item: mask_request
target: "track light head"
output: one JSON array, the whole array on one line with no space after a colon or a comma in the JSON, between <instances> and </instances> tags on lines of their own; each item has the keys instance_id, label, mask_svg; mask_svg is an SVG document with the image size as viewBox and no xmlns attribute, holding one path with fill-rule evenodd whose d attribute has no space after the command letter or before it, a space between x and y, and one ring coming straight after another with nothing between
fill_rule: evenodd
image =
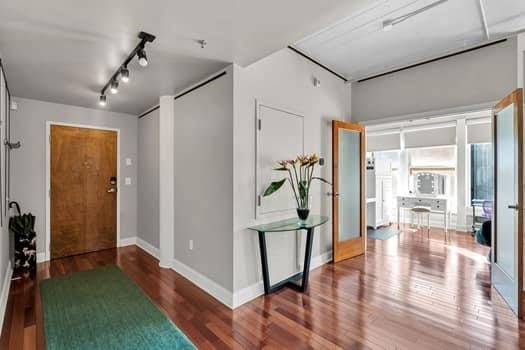
<instances>
[{"instance_id":1,"label":"track light head","mask_svg":"<svg viewBox=\"0 0 525 350\"><path fill-rule=\"evenodd\" d=\"M99 105L103 107L105 107L107 104L107 99L106 95L100 95L99 98Z\"/></svg>"},{"instance_id":2,"label":"track light head","mask_svg":"<svg viewBox=\"0 0 525 350\"><path fill-rule=\"evenodd\" d=\"M393 21L389 20L385 20L383 23L383 31L390 31L392 30L394 25Z\"/></svg>"},{"instance_id":3,"label":"track light head","mask_svg":"<svg viewBox=\"0 0 525 350\"><path fill-rule=\"evenodd\" d=\"M142 48L138 50L137 54L138 58L138 62L142 67L146 67L148 64L148 62L145 50Z\"/></svg>"},{"instance_id":4,"label":"track light head","mask_svg":"<svg viewBox=\"0 0 525 350\"><path fill-rule=\"evenodd\" d=\"M123 67L120 71L120 80L125 83L128 83L129 81L129 70L125 67Z\"/></svg>"},{"instance_id":5,"label":"track light head","mask_svg":"<svg viewBox=\"0 0 525 350\"><path fill-rule=\"evenodd\" d=\"M118 81L114 80L113 80L110 85L110 92L113 94L117 94L118 92Z\"/></svg>"}]
</instances>

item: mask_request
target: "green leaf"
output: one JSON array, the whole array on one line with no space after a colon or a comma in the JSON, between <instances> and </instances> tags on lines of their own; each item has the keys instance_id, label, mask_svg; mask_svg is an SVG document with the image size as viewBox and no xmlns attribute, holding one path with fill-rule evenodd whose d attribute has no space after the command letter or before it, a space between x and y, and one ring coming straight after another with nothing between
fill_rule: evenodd
<instances>
[{"instance_id":1,"label":"green leaf","mask_svg":"<svg viewBox=\"0 0 525 350\"><path fill-rule=\"evenodd\" d=\"M320 177L312 177L312 179L318 180L327 184L331 185L333 184L328 181Z\"/></svg>"},{"instance_id":2,"label":"green leaf","mask_svg":"<svg viewBox=\"0 0 525 350\"><path fill-rule=\"evenodd\" d=\"M307 195L308 191L308 185L307 181L304 180L299 182L299 194L301 199L305 199Z\"/></svg>"},{"instance_id":3,"label":"green leaf","mask_svg":"<svg viewBox=\"0 0 525 350\"><path fill-rule=\"evenodd\" d=\"M272 182L265 191L263 195L265 197L270 195L280 189L286 180L287 179L283 179L279 181Z\"/></svg>"},{"instance_id":4,"label":"green leaf","mask_svg":"<svg viewBox=\"0 0 525 350\"><path fill-rule=\"evenodd\" d=\"M277 171L286 171L290 170L284 167L279 167L281 168L275 168L272 170Z\"/></svg>"}]
</instances>

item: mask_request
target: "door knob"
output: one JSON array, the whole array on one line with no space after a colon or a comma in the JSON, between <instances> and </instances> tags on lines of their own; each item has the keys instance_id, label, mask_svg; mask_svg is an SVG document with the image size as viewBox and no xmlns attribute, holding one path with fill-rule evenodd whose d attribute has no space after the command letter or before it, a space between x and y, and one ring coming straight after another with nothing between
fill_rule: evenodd
<instances>
[{"instance_id":1,"label":"door knob","mask_svg":"<svg viewBox=\"0 0 525 350\"><path fill-rule=\"evenodd\" d=\"M339 197L340 194L337 192L327 192L327 194L328 196Z\"/></svg>"},{"instance_id":2,"label":"door knob","mask_svg":"<svg viewBox=\"0 0 525 350\"><path fill-rule=\"evenodd\" d=\"M508 205L508 208L511 209L519 210L519 206L516 204L514 205Z\"/></svg>"},{"instance_id":3,"label":"door knob","mask_svg":"<svg viewBox=\"0 0 525 350\"><path fill-rule=\"evenodd\" d=\"M117 192L117 189L115 188L111 188L107 190L107 193L113 193Z\"/></svg>"}]
</instances>

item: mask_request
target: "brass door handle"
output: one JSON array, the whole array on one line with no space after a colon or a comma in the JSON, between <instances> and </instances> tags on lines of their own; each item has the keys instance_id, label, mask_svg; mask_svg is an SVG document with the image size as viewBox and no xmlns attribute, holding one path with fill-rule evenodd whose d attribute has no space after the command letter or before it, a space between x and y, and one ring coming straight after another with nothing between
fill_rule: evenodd
<instances>
[{"instance_id":1,"label":"brass door handle","mask_svg":"<svg viewBox=\"0 0 525 350\"><path fill-rule=\"evenodd\" d=\"M107 193L113 193L117 192L117 189L115 188L111 188L107 190Z\"/></svg>"}]
</instances>

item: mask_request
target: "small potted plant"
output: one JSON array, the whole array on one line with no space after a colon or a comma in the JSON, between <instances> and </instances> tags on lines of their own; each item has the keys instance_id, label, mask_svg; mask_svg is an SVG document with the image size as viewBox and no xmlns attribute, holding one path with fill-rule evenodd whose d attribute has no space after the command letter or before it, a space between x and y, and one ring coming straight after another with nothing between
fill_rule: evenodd
<instances>
[{"instance_id":1,"label":"small potted plant","mask_svg":"<svg viewBox=\"0 0 525 350\"><path fill-rule=\"evenodd\" d=\"M303 221L307 220L310 210L310 191L312 180L317 180L329 184L331 183L322 178L313 176L314 175L315 165L320 161L316 154L313 154L309 156L301 155L292 160L282 160L278 162L278 167L273 170L278 171L287 172L288 176L280 180L272 182L265 191L263 195L265 197L271 195L280 189L287 180L290 184L297 204L297 214L300 220Z\"/></svg>"}]
</instances>

